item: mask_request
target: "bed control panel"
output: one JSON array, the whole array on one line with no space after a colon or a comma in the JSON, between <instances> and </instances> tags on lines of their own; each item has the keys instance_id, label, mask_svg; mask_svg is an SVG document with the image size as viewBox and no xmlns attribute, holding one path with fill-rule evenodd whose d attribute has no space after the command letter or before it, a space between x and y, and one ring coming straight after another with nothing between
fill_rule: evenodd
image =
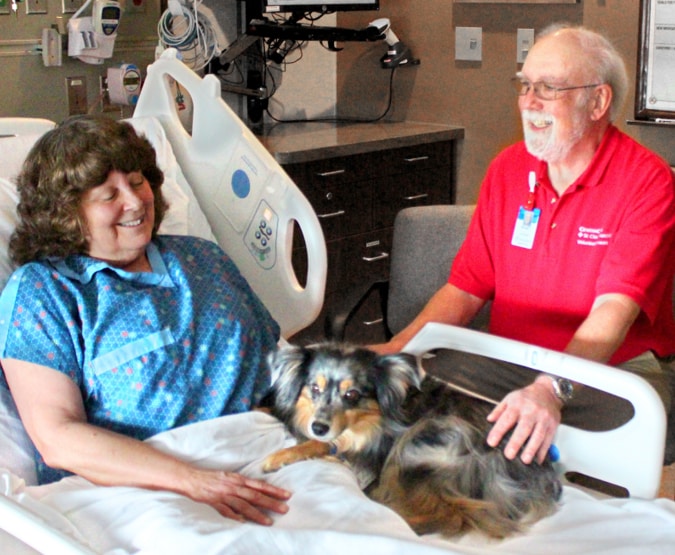
<instances>
[{"instance_id":1,"label":"bed control panel","mask_svg":"<svg viewBox=\"0 0 675 555\"><path fill-rule=\"evenodd\" d=\"M233 150L232 156L223 174L221 183L213 199L222 214L227 218L238 233L242 234L247 227L265 189L265 183L268 179L270 173L254 151L244 141L240 141Z\"/></svg>"},{"instance_id":2,"label":"bed control panel","mask_svg":"<svg viewBox=\"0 0 675 555\"><path fill-rule=\"evenodd\" d=\"M244 242L251 253L262 268L269 269L274 266L276 259L276 246L277 242L279 217L268 203L263 199L259 204L257 209L244 236Z\"/></svg>"}]
</instances>

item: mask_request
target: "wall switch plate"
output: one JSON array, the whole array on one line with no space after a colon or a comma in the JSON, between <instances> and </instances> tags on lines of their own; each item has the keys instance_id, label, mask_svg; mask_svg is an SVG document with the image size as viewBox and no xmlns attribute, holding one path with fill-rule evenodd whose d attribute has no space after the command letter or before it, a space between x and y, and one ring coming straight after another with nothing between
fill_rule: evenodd
<instances>
[{"instance_id":1,"label":"wall switch plate","mask_svg":"<svg viewBox=\"0 0 675 555\"><path fill-rule=\"evenodd\" d=\"M525 62L525 59L530 49L534 43L534 29L523 29L519 28L517 31L517 63L521 64Z\"/></svg>"},{"instance_id":2,"label":"wall switch plate","mask_svg":"<svg viewBox=\"0 0 675 555\"><path fill-rule=\"evenodd\" d=\"M62 13L65 14L75 13L83 4L85 0L61 0L62 9Z\"/></svg>"},{"instance_id":3,"label":"wall switch plate","mask_svg":"<svg viewBox=\"0 0 675 555\"><path fill-rule=\"evenodd\" d=\"M87 102L87 96L86 77L66 77L66 84L69 115L79 115L86 114L88 109Z\"/></svg>"},{"instance_id":4,"label":"wall switch plate","mask_svg":"<svg viewBox=\"0 0 675 555\"><path fill-rule=\"evenodd\" d=\"M47 0L26 0L26 15L37 14L44 14L48 13L47 4Z\"/></svg>"},{"instance_id":5,"label":"wall switch plate","mask_svg":"<svg viewBox=\"0 0 675 555\"><path fill-rule=\"evenodd\" d=\"M455 27L455 60L478 61L482 60L482 27Z\"/></svg>"},{"instance_id":6,"label":"wall switch plate","mask_svg":"<svg viewBox=\"0 0 675 555\"><path fill-rule=\"evenodd\" d=\"M62 66L62 53L63 49L62 42L62 37L55 28L44 28L42 31L42 38L41 42L42 48L42 58L45 67Z\"/></svg>"}]
</instances>

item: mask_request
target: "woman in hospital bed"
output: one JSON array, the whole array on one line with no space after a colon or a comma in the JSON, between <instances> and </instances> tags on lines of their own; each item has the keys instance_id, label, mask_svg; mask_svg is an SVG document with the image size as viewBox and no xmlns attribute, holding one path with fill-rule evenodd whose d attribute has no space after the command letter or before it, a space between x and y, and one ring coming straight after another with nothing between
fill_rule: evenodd
<instances>
[{"instance_id":1,"label":"woman in hospital bed","mask_svg":"<svg viewBox=\"0 0 675 555\"><path fill-rule=\"evenodd\" d=\"M161 194L163 176L150 143L129 125L104 118L70 119L42 137L31 150L18 179L20 221L10 243L10 256L18 266L0 297L0 313L6 316L0 330L0 356L5 378L0 372L0 387L9 387L25 426L36 448L36 467L40 483L51 483L72 472L101 485L124 485L176 492L211 506L228 518L271 524L270 512L285 513L290 492L236 473L202 469L157 450L141 441L157 433L197 421L250 410L270 385L264 357L278 342L279 328L225 253L215 244L198 238L156 235L167 206Z\"/></svg>"}]
</instances>

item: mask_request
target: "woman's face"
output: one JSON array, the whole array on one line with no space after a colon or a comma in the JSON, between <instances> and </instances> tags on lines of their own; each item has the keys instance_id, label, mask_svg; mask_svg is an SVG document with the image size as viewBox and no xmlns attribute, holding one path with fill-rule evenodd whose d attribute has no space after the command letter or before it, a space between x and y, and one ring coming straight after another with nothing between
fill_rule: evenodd
<instances>
[{"instance_id":1,"label":"woman's face","mask_svg":"<svg viewBox=\"0 0 675 555\"><path fill-rule=\"evenodd\" d=\"M119 171L112 171L105 182L85 192L83 196L80 210L86 225L89 248L88 253L91 257L107 261L112 265L133 271L144 269L141 265L146 265L145 249L151 239L155 216L154 211L154 197L150 184L140 171L127 174Z\"/></svg>"}]
</instances>

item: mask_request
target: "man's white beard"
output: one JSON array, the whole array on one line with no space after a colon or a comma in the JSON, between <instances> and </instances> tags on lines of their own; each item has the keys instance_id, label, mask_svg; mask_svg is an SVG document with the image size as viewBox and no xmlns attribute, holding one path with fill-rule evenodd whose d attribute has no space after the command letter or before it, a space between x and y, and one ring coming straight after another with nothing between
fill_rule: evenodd
<instances>
[{"instance_id":1,"label":"man's white beard","mask_svg":"<svg viewBox=\"0 0 675 555\"><path fill-rule=\"evenodd\" d=\"M521 115L522 119L525 144L529 153L539 159L548 163L557 163L566 158L585 133L587 126L580 114L575 123L573 134L566 139L557 138L557 120L552 116L543 112L524 110ZM551 124L543 130L534 131L530 129L529 122L541 122L546 120Z\"/></svg>"}]
</instances>

